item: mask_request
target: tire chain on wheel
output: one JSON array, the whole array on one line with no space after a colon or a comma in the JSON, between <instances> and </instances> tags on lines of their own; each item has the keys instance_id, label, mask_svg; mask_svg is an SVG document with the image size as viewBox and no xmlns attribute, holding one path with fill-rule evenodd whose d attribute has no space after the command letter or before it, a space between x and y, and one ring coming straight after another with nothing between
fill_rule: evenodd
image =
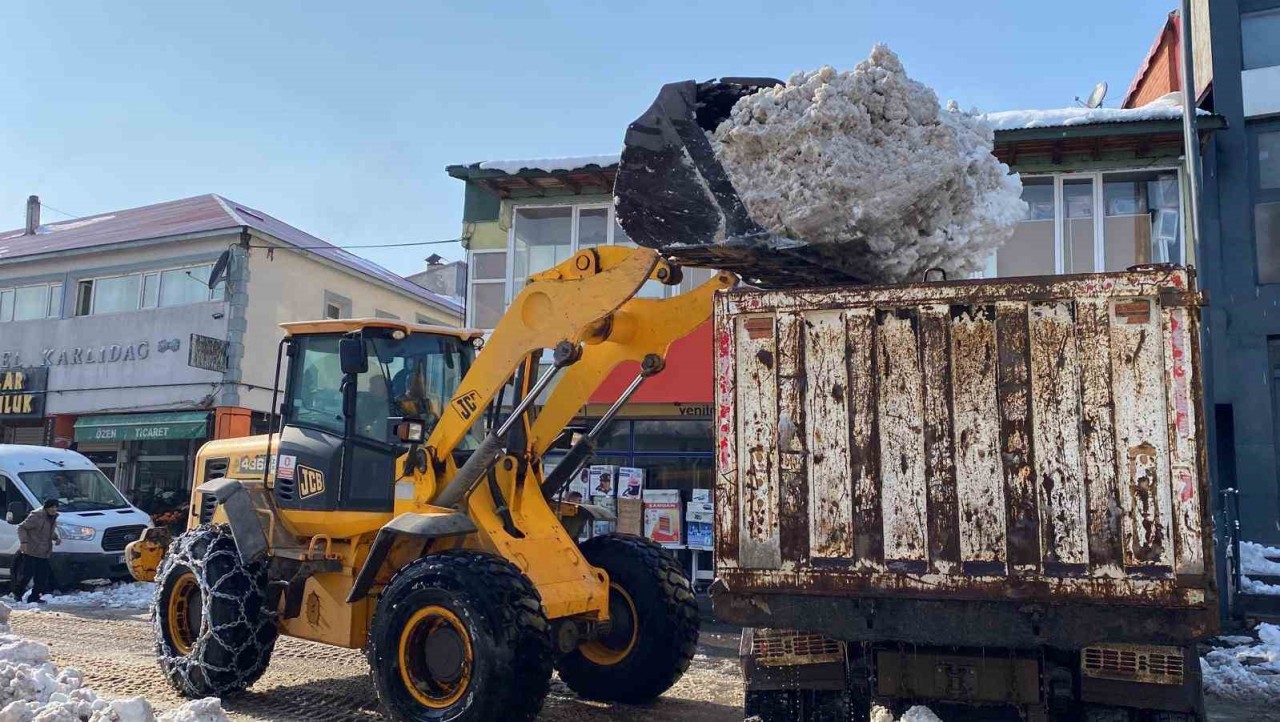
<instances>
[{"instance_id":1,"label":"tire chain on wheel","mask_svg":"<svg viewBox=\"0 0 1280 722\"><path fill-rule=\"evenodd\" d=\"M266 670L278 633L275 614L266 608L268 594L265 562L243 565L229 528L221 525L203 525L181 535L173 541L157 572L155 598L151 616L156 636L156 649L160 665L170 683L179 693L189 696L219 695L243 690L257 681ZM196 578L201 594L201 625L189 655L180 655L168 645L161 611L167 603L164 594L170 575L190 570ZM230 663L216 664L208 657L220 649L226 651ZM214 623L215 610L222 621Z\"/></svg>"}]
</instances>

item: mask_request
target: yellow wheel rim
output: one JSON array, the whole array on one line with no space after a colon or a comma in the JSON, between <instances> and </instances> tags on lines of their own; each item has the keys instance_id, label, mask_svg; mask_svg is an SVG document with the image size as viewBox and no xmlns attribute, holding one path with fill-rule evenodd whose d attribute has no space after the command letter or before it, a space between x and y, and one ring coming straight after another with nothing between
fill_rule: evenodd
<instances>
[{"instance_id":1,"label":"yellow wheel rim","mask_svg":"<svg viewBox=\"0 0 1280 722\"><path fill-rule=\"evenodd\" d=\"M432 709L448 708L462 698L469 686L474 660L469 634L461 619L450 610L434 605L421 608L411 616L401 633L398 651L399 669L404 686L419 704Z\"/></svg>"},{"instance_id":2,"label":"yellow wheel rim","mask_svg":"<svg viewBox=\"0 0 1280 722\"><path fill-rule=\"evenodd\" d=\"M184 656L190 653L199 634L202 611L201 595L199 585L193 573L186 572L179 577L170 593L167 606L167 623L170 640L178 653Z\"/></svg>"},{"instance_id":3,"label":"yellow wheel rim","mask_svg":"<svg viewBox=\"0 0 1280 722\"><path fill-rule=\"evenodd\" d=\"M611 625L609 633L600 639L590 641L580 646L579 650L586 659L598 665L607 666L618 664L628 656L637 643L639 634L639 620L635 604L631 597L622 587L615 583L610 583L610 592L609 607Z\"/></svg>"}]
</instances>

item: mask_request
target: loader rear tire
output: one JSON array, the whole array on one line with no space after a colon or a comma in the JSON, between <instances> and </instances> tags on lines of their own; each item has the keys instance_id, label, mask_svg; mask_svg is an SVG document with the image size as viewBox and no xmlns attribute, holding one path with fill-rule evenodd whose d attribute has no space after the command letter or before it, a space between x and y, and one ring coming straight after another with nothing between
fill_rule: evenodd
<instances>
[{"instance_id":1,"label":"loader rear tire","mask_svg":"<svg viewBox=\"0 0 1280 722\"><path fill-rule=\"evenodd\" d=\"M403 722L478 722L490 720L531 721L538 715L548 691L553 664L549 626L536 587L519 569L498 555L459 550L426 556L402 568L383 591L372 624L368 654L373 683L381 705L391 719Z\"/></svg>"},{"instance_id":2,"label":"loader rear tire","mask_svg":"<svg viewBox=\"0 0 1280 722\"><path fill-rule=\"evenodd\" d=\"M159 665L172 688L186 697L219 696L242 691L257 681L267 669L278 633L275 616L268 608L267 572L265 562L244 565L228 526L204 525L180 535L171 544L158 569L152 616Z\"/></svg>"},{"instance_id":3,"label":"loader rear tire","mask_svg":"<svg viewBox=\"0 0 1280 722\"><path fill-rule=\"evenodd\" d=\"M612 626L605 638L585 643L559 660L558 667L562 680L580 696L595 700L641 703L654 699L671 687L686 671L695 652L699 633L700 619L691 585L675 559L662 547L646 538L616 534L592 538L581 545L581 551L591 564L606 571L610 579L610 612Z\"/></svg>"}]
</instances>

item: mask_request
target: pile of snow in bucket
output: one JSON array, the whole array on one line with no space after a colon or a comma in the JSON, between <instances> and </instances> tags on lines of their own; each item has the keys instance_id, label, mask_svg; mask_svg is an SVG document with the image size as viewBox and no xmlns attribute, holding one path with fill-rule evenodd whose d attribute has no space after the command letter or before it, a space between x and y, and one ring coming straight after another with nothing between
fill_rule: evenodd
<instances>
[{"instance_id":1,"label":"pile of snow in bucket","mask_svg":"<svg viewBox=\"0 0 1280 722\"><path fill-rule=\"evenodd\" d=\"M149 703L143 698L108 700L100 698L84 685L83 675L76 669L61 669L50 661L49 649L45 645L13 635L9 623L10 607L0 602L0 722L157 722L224 722L228 720L218 699L210 698L190 702L157 717Z\"/></svg>"},{"instance_id":2,"label":"pile of snow in bucket","mask_svg":"<svg viewBox=\"0 0 1280 722\"><path fill-rule=\"evenodd\" d=\"M992 155L993 131L976 111L964 112L953 103L943 108L931 88L907 76L897 56L885 45L877 45L869 58L847 73L828 67L793 75L787 83L743 97L712 135L713 148L752 216L770 231L805 242L872 282L918 280L928 269L941 268L952 276L980 270L993 250L1010 237L1026 210L1018 177Z\"/></svg>"},{"instance_id":3,"label":"pile of snow in bucket","mask_svg":"<svg viewBox=\"0 0 1280 722\"><path fill-rule=\"evenodd\" d=\"M26 610L53 607L87 607L111 609L147 610L153 602L155 585L150 582L131 582L129 583L109 583L96 586L92 589L62 594L46 594L43 598L46 603L40 604L25 602L11 603L10 608Z\"/></svg>"},{"instance_id":4,"label":"pile of snow in bucket","mask_svg":"<svg viewBox=\"0 0 1280 722\"><path fill-rule=\"evenodd\" d=\"M1201 664L1205 692L1223 698L1247 702L1280 698L1280 627L1262 622L1255 630L1257 637L1241 635L1224 636L1215 640L1215 648L1202 657Z\"/></svg>"}]
</instances>

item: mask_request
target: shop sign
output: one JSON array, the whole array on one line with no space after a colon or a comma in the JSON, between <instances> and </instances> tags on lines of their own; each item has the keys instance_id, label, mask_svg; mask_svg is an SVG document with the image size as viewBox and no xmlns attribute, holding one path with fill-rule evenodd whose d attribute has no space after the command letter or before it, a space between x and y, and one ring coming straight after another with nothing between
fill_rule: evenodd
<instances>
[{"instance_id":1,"label":"shop sign","mask_svg":"<svg viewBox=\"0 0 1280 722\"><path fill-rule=\"evenodd\" d=\"M43 416L43 401L46 389L48 369L44 368L23 368L4 371L0 371L0 418L38 418Z\"/></svg>"},{"instance_id":2,"label":"shop sign","mask_svg":"<svg viewBox=\"0 0 1280 722\"><path fill-rule=\"evenodd\" d=\"M188 365L195 368L218 372L224 372L227 368L227 344L224 340L197 334L191 334L189 348Z\"/></svg>"}]
</instances>

